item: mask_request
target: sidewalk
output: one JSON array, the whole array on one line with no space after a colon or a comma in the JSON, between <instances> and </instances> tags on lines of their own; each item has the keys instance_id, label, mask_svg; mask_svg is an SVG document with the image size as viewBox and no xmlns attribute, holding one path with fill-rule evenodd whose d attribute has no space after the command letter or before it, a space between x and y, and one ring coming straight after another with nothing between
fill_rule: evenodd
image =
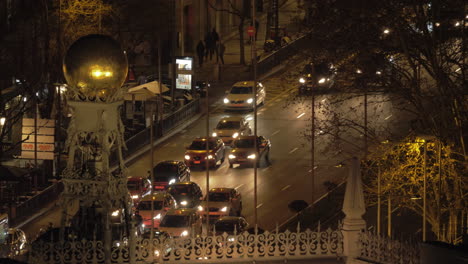
<instances>
[{"instance_id":1,"label":"sidewalk","mask_svg":"<svg viewBox=\"0 0 468 264\"><path fill-rule=\"evenodd\" d=\"M201 67L198 67L198 60L196 54L189 54L196 58L196 70L198 80L204 80L210 82L233 82L245 79L251 79L250 75L249 66L252 61L252 45L248 44L249 38L247 34L247 28L250 24L250 20L246 20L244 28L244 57L246 65L240 65L240 38L237 30L225 36L221 36L221 40L224 44L226 48L224 56L224 66L217 61L214 55L211 61L208 57ZM297 7L297 0L285 0L280 3L279 12L279 28L284 27L292 39L297 38L300 33L298 25L294 23L294 17L299 11ZM257 57L261 58L266 55L263 48L266 36L267 12L265 8L263 12L257 13L257 20L259 23L259 28L255 45L256 49Z\"/></svg>"}]
</instances>

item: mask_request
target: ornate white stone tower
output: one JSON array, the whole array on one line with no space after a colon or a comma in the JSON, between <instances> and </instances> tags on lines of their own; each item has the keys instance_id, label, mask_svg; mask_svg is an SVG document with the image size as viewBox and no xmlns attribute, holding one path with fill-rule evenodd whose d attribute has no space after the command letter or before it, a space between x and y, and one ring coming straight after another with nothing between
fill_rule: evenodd
<instances>
[{"instance_id":1,"label":"ornate white stone tower","mask_svg":"<svg viewBox=\"0 0 468 264\"><path fill-rule=\"evenodd\" d=\"M70 224L80 229L80 234L84 237L103 241L104 245L106 260L110 261L112 234L116 232L111 226L120 226L120 234L131 240L135 232L131 223L131 200L128 195L126 169L123 162L121 149L124 145L123 134L124 128L120 118L119 109L123 101L123 95L124 91L121 87L126 77L128 66L126 56L117 42L108 36L98 35L88 35L79 39L71 45L65 57L63 65L63 71L69 87L66 93L67 100L72 112L72 116L68 131L66 146L68 150L68 157L67 166L63 173L62 178L64 185L64 191L62 195L62 227L69 224L66 220L70 204L74 201L79 201L80 209ZM117 150L119 161L119 171L112 174L109 167L109 159L112 147ZM111 222L118 224L112 225Z\"/></svg>"}]
</instances>

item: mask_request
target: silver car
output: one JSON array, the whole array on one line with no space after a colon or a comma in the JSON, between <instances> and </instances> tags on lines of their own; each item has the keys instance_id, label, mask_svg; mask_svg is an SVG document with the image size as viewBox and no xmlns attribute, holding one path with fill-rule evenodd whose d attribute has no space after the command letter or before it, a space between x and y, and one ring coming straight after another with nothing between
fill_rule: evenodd
<instances>
[{"instance_id":1,"label":"silver car","mask_svg":"<svg viewBox=\"0 0 468 264\"><path fill-rule=\"evenodd\" d=\"M252 130L248 121L246 121L244 117L240 116L234 116L230 117L225 117L221 119L218 123L216 127L213 131L212 136L215 137L217 136L221 138L226 145L230 145L234 139L238 138L239 136L250 135L252 134Z\"/></svg>"}]
</instances>

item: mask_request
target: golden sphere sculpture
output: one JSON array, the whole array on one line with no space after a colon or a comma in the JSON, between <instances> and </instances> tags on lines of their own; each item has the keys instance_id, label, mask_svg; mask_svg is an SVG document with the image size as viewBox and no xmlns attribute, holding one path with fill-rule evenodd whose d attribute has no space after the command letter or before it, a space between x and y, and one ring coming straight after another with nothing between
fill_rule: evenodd
<instances>
[{"instance_id":1,"label":"golden sphere sculpture","mask_svg":"<svg viewBox=\"0 0 468 264\"><path fill-rule=\"evenodd\" d=\"M63 64L63 70L65 78L70 88L69 96L72 100L89 101L99 101L108 102L113 101L122 95L122 85L126 78L128 70L128 65L127 58L119 43L112 38L104 35L93 34L82 37L73 43L69 48L65 56Z\"/></svg>"}]
</instances>

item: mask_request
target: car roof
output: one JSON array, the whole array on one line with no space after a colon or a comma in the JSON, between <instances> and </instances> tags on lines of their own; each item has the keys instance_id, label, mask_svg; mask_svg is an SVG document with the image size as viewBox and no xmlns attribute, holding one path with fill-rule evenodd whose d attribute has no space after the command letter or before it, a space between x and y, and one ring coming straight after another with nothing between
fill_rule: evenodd
<instances>
[{"instance_id":1,"label":"car roof","mask_svg":"<svg viewBox=\"0 0 468 264\"><path fill-rule=\"evenodd\" d=\"M162 161L157 164L156 165L156 166L160 164L178 164L182 161L176 160L165 160L163 161Z\"/></svg>"},{"instance_id":2,"label":"car roof","mask_svg":"<svg viewBox=\"0 0 468 264\"><path fill-rule=\"evenodd\" d=\"M244 119L242 116L229 116L227 117L223 117L222 120L221 118L219 122L226 121L240 121Z\"/></svg>"},{"instance_id":3,"label":"car roof","mask_svg":"<svg viewBox=\"0 0 468 264\"><path fill-rule=\"evenodd\" d=\"M167 211L166 215L189 215L197 212L198 211L192 208L182 208L178 209L172 208Z\"/></svg>"},{"instance_id":4,"label":"car roof","mask_svg":"<svg viewBox=\"0 0 468 264\"><path fill-rule=\"evenodd\" d=\"M222 217L218 220L215 222L232 222L236 221L236 222L241 219L245 219L243 217L233 216L224 216Z\"/></svg>"},{"instance_id":5,"label":"car roof","mask_svg":"<svg viewBox=\"0 0 468 264\"><path fill-rule=\"evenodd\" d=\"M206 136L204 137L198 137L193 140L194 141L206 141ZM211 141L214 141L218 139L218 137L209 137L210 142Z\"/></svg>"},{"instance_id":6,"label":"car roof","mask_svg":"<svg viewBox=\"0 0 468 264\"><path fill-rule=\"evenodd\" d=\"M173 186L180 185L198 185L194 182L190 181L186 181L184 182L177 182L172 184L169 188Z\"/></svg>"},{"instance_id":7,"label":"car roof","mask_svg":"<svg viewBox=\"0 0 468 264\"><path fill-rule=\"evenodd\" d=\"M162 200L166 197L169 196L172 196L168 193L164 192L155 192L151 197L151 194L146 195L142 197L141 201L158 200ZM150 198L153 197L153 199Z\"/></svg>"},{"instance_id":8,"label":"car roof","mask_svg":"<svg viewBox=\"0 0 468 264\"><path fill-rule=\"evenodd\" d=\"M134 176L131 176L127 178L127 181L139 181L145 179L146 179L146 178Z\"/></svg>"},{"instance_id":9,"label":"car roof","mask_svg":"<svg viewBox=\"0 0 468 264\"><path fill-rule=\"evenodd\" d=\"M235 188L228 188L221 187L217 188L212 188L210 189L210 193L218 192L219 193L227 193L233 190Z\"/></svg>"},{"instance_id":10,"label":"car roof","mask_svg":"<svg viewBox=\"0 0 468 264\"><path fill-rule=\"evenodd\" d=\"M233 86L244 87L252 87L254 82L252 81L239 81L241 82L237 82L233 84ZM257 80L257 85L262 86L261 82L258 82Z\"/></svg>"}]
</instances>

